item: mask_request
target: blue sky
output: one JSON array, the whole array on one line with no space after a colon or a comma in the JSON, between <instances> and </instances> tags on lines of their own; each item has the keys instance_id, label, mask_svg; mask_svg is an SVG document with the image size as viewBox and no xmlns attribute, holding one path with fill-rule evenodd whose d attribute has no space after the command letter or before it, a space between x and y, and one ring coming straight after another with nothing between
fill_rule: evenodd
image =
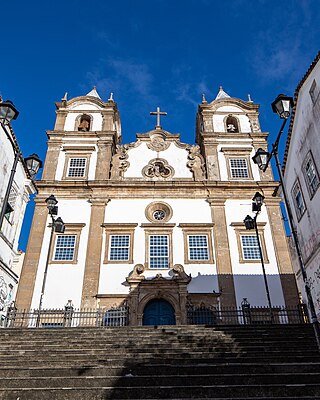
<instances>
[{"instance_id":1,"label":"blue sky","mask_svg":"<svg viewBox=\"0 0 320 400\"><path fill-rule=\"evenodd\" d=\"M36 151L44 160L46 149L46 130L53 129L55 114L54 102L60 100L67 91L70 98L88 93L94 84L104 101L112 91L120 111L124 142L133 141L136 133L151 130L155 124L154 118L148 114L159 106L169 114L162 121L163 128L173 133L180 133L182 141L194 143L195 114L203 92L209 102L213 100L221 84L231 96L246 99L249 92L253 101L261 104L260 122L263 130L270 132L270 142L275 138L281 123L271 111L270 104L279 93L293 94L298 83L319 50L320 36L320 0L231 0L227 1L205 0L146 0L90 1L76 0L47 2L17 0L12 7L7 7L1 19L2 43L0 70L1 81L0 92L4 99L12 99L20 113L19 117L12 125L25 156ZM20 242L20 248L25 250L33 207L30 203Z\"/></svg>"}]
</instances>

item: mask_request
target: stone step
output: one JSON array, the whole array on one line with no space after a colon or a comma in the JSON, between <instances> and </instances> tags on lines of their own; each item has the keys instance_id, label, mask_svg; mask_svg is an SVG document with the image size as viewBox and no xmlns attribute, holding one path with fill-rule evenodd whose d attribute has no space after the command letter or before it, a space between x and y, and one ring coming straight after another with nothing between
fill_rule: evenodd
<instances>
[{"instance_id":1,"label":"stone step","mask_svg":"<svg viewBox=\"0 0 320 400\"><path fill-rule=\"evenodd\" d=\"M93 327L57 328L1 328L2 335L23 336L50 335L54 336L61 335L72 335L76 334L81 336L101 335L115 334L118 336L132 336L148 334L160 334L165 333L169 335L184 334L193 335L211 332L225 334L233 334L245 336L268 335L277 335L284 336L288 334L294 336L298 331L300 335L313 335L313 330L312 325L284 325L252 326L243 326L239 325L231 327L229 326L214 327L202 326L184 326L174 327L168 326L156 327L114 327L110 328L106 327L98 328Z\"/></svg>"},{"instance_id":2,"label":"stone step","mask_svg":"<svg viewBox=\"0 0 320 400\"><path fill-rule=\"evenodd\" d=\"M175 359L169 358L143 358L129 357L126 359L119 360L118 358L96 358L85 357L79 358L71 357L68 359L61 360L58 356L56 359L52 358L49 362L47 359L35 360L36 359L25 360L22 358L18 360L12 358L9 360L1 360L0 363L9 366L23 367L27 365L31 367L43 366L60 367L74 367L78 365L96 364L105 365L112 365L120 367L126 367L130 366L134 363L146 363L151 366L154 364L161 364L166 365L170 363L174 365L180 364L184 365L192 363L194 365L211 362L209 359L203 358L192 358L176 357ZM226 362L242 364L243 362L248 363L252 363L256 361L267 363L295 363L299 362L306 363L312 363L319 362L319 358L301 356L285 357L281 356L266 359L262 359L257 357L225 357L222 355L211 360L212 363L217 364Z\"/></svg>"},{"instance_id":3,"label":"stone step","mask_svg":"<svg viewBox=\"0 0 320 400\"><path fill-rule=\"evenodd\" d=\"M44 377L32 378L28 377L20 378L13 377L7 378L2 378L0 382L0 388L4 389L15 388L57 388L61 387L65 388L80 387L99 387L103 386L114 387L128 387L155 386L164 387L169 385L189 387L197 386L216 385L240 386L243 385L266 385L270 384L275 385L279 385L318 384L320 390L320 374L307 372L309 373L290 374L286 373L268 374L245 374L241 373L235 374L224 374L214 375L206 374L200 375L196 374L192 375L165 375L157 376L153 375L135 376L130 373L122 376L89 376L67 377L62 376L54 377Z\"/></svg>"},{"instance_id":4,"label":"stone step","mask_svg":"<svg viewBox=\"0 0 320 400\"><path fill-rule=\"evenodd\" d=\"M305 359L310 359L314 361L320 361L319 354L311 350L301 352L297 352L293 350L284 352L271 350L267 352L245 351L238 349L233 350L213 349L211 352L195 351L188 349L181 351L170 349L165 351L161 351L146 349L137 349L131 352L110 351L89 349L85 351L79 352L70 349L68 350L46 352L42 351L29 351L12 352L9 354L0 354L0 364L14 360L18 361L22 358L24 362L32 361L36 358L38 362L48 362L59 358L61 361L73 359L77 361L89 359L96 360L125 360L136 359L142 360L160 359L173 360L181 358L192 360L197 359L203 359L214 360L222 357L229 360L235 358L239 358L246 359L251 358L262 361L271 360L277 358L280 360L292 359L296 358L300 360Z\"/></svg>"},{"instance_id":5,"label":"stone step","mask_svg":"<svg viewBox=\"0 0 320 400\"><path fill-rule=\"evenodd\" d=\"M131 373L135 376L143 376L152 374L156 376L169 375L188 375L195 374L200 375L204 374L217 375L238 374L244 371L248 374L281 374L286 373L299 374L305 374L311 372L311 374L320 374L320 363L278 363L268 364L255 362L257 363L220 363L216 364L210 363L203 363L195 365L191 364L178 364L174 365L166 364L152 364L152 368L148 365L117 366L111 365L108 366L91 364L75 366L57 366L54 368L48 366L38 367L40 366L30 367L18 367L0 366L0 378L18 377L54 377L61 376L65 377L82 376L120 376Z\"/></svg>"},{"instance_id":6,"label":"stone step","mask_svg":"<svg viewBox=\"0 0 320 400\"><path fill-rule=\"evenodd\" d=\"M51 354L66 354L83 352L99 354L108 352L108 354L117 353L115 354L133 352L147 353L151 351L156 353L179 352L186 352L195 353L200 352L210 354L213 352L225 351L226 346L233 352L260 353L266 352L271 353L282 351L307 354L318 350L316 345L311 346L304 343L298 346L286 344L282 345L261 342L260 344L238 344L233 342L227 343L215 343L199 344L179 345L179 342L175 343L156 343L152 343L134 344L132 343L124 345L120 345L116 342L113 346L112 343L96 345L95 343L77 344L72 344L66 343L53 345L48 343L41 346L34 345L13 347L6 345L0 347L0 355L15 354L19 354L32 355L36 353L47 352Z\"/></svg>"},{"instance_id":7,"label":"stone step","mask_svg":"<svg viewBox=\"0 0 320 400\"><path fill-rule=\"evenodd\" d=\"M219 397L222 399L231 398L247 399L251 397L258 399L262 397L268 397L273 399L277 397L290 399L297 398L303 398L306 394L313 399L320 398L320 385L308 384L279 385L273 384L269 385L211 385L187 387L183 386L160 386L116 387L96 387L86 388L80 387L53 389L49 388L17 389L0 389L0 399L9 400L15 400L19 397L23 400L42 400L46 399L55 400L95 400L118 399L177 399L208 398L215 399Z\"/></svg>"}]
</instances>

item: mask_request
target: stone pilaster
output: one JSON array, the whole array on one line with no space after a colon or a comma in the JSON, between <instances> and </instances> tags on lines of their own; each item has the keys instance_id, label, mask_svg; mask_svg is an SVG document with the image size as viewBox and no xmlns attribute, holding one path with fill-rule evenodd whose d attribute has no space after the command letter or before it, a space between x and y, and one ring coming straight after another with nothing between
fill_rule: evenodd
<instances>
[{"instance_id":1,"label":"stone pilaster","mask_svg":"<svg viewBox=\"0 0 320 400\"><path fill-rule=\"evenodd\" d=\"M67 110L63 111L58 111L57 114L54 130L58 131L61 130L63 131L65 126L65 123L68 112Z\"/></svg>"},{"instance_id":2,"label":"stone pilaster","mask_svg":"<svg viewBox=\"0 0 320 400\"><path fill-rule=\"evenodd\" d=\"M214 224L214 237L216 258L219 286L222 293L221 300L222 306L227 307L236 307L236 299L233 275L230 252L225 211L225 201L223 200L210 198L209 201L211 208L212 216L212 220Z\"/></svg>"},{"instance_id":3,"label":"stone pilaster","mask_svg":"<svg viewBox=\"0 0 320 400\"><path fill-rule=\"evenodd\" d=\"M31 306L33 294L38 267L43 240L48 214L48 210L45 204L38 203L35 208L27 249L21 273L16 299L16 306L20 309L29 309Z\"/></svg>"},{"instance_id":4,"label":"stone pilaster","mask_svg":"<svg viewBox=\"0 0 320 400\"><path fill-rule=\"evenodd\" d=\"M42 180L55 180L55 176L60 152L62 143L62 141L58 139L52 139L54 140L49 140L48 145L45 162L42 175Z\"/></svg>"},{"instance_id":5,"label":"stone pilaster","mask_svg":"<svg viewBox=\"0 0 320 400\"><path fill-rule=\"evenodd\" d=\"M103 231L102 225L104 221L104 217L106 204L105 202L98 202L92 201L91 214L87 247L86 259L82 291L81 308L96 308L96 296L98 293L101 259Z\"/></svg>"},{"instance_id":6,"label":"stone pilaster","mask_svg":"<svg viewBox=\"0 0 320 400\"><path fill-rule=\"evenodd\" d=\"M289 251L283 224L281 212L278 199L272 199L268 200L265 200L272 234L274 247L281 283L285 301L286 307L291 308L296 307L299 302L298 291L290 257Z\"/></svg>"},{"instance_id":7,"label":"stone pilaster","mask_svg":"<svg viewBox=\"0 0 320 400\"><path fill-rule=\"evenodd\" d=\"M219 181L220 179L220 174L218 157L217 146L218 145L217 141L211 138L209 139L204 139L203 143L203 147L204 149L207 173L208 180L211 181Z\"/></svg>"},{"instance_id":8,"label":"stone pilaster","mask_svg":"<svg viewBox=\"0 0 320 400\"><path fill-rule=\"evenodd\" d=\"M112 155L112 142L111 142L104 139L98 141L98 146L97 161L95 177L96 180L108 180L110 175L110 171Z\"/></svg>"}]
</instances>

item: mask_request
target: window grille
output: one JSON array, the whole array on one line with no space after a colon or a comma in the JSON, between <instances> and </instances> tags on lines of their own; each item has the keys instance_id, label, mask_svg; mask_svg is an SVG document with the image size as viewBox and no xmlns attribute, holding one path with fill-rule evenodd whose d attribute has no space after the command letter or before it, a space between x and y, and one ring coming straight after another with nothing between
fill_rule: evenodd
<instances>
[{"instance_id":1,"label":"window grille","mask_svg":"<svg viewBox=\"0 0 320 400\"><path fill-rule=\"evenodd\" d=\"M129 259L130 239L130 235L111 235L110 238L110 246L109 257L109 261L128 261Z\"/></svg>"},{"instance_id":2,"label":"window grille","mask_svg":"<svg viewBox=\"0 0 320 400\"><path fill-rule=\"evenodd\" d=\"M169 268L169 240L167 235L149 235L149 268Z\"/></svg>"},{"instance_id":3,"label":"window grille","mask_svg":"<svg viewBox=\"0 0 320 400\"><path fill-rule=\"evenodd\" d=\"M238 158L240 159L230 159L230 166L231 174L232 178L249 178L249 174L247 161L246 159L242 159Z\"/></svg>"},{"instance_id":4,"label":"window grille","mask_svg":"<svg viewBox=\"0 0 320 400\"><path fill-rule=\"evenodd\" d=\"M320 92L319 88L316 81L314 79L313 82L309 91L310 96L313 104L315 104L317 102Z\"/></svg>"},{"instance_id":5,"label":"window grille","mask_svg":"<svg viewBox=\"0 0 320 400\"><path fill-rule=\"evenodd\" d=\"M189 260L194 260L198 261L205 260L209 260L208 240L208 236L206 235L190 235L189 234L188 239Z\"/></svg>"},{"instance_id":6,"label":"window grille","mask_svg":"<svg viewBox=\"0 0 320 400\"><path fill-rule=\"evenodd\" d=\"M74 257L76 240L76 235L58 235L57 234L55 251L54 258L55 261L72 261Z\"/></svg>"},{"instance_id":7,"label":"window grille","mask_svg":"<svg viewBox=\"0 0 320 400\"><path fill-rule=\"evenodd\" d=\"M10 190L10 192L8 200L8 204L7 209L5 215L6 219L12 224L14 212L17 200L18 194L18 189L13 185Z\"/></svg>"},{"instance_id":8,"label":"window grille","mask_svg":"<svg viewBox=\"0 0 320 400\"><path fill-rule=\"evenodd\" d=\"M297 217L300 220L305 210L305 205L303 195L301 190L300 185L298 181L297 180L292 190L292 194L296 211Z\"/></svg>"},{"instance_id":9,"label":"window grille","mask_svg":"<svg viewBox=\"0 0 320 400\"><path fill-rule=\"evenodd\" d=\"M307 186L311 197L312 197L318 188L319 186L319 177L312 157L311 153L308 153L307 157L304 163L304 173Z\"/></svg>"},{"instance_id":10,"label":"window grille","mask_svg":"<svg viewBox=\"0 0 320 400\"><path fill-rule=\"evenodd\" d=\"M244 235L242 236L241 237L241 242L242 246L243 258L245 260L259 260L261 259L260 254L258 241L256 236Z\"/></svg>"},{"instance_id":11,"label":"window grille","mask_svg":"<svg viewBox=\"0 0 320 400\"><path fill-rule=\"evenodd\" d=\"M68 175L66 176L71 177L84 177L85 175L86 165L87 159L85 158L71 158L69 162Z\"/></svg>"}]
</instances>

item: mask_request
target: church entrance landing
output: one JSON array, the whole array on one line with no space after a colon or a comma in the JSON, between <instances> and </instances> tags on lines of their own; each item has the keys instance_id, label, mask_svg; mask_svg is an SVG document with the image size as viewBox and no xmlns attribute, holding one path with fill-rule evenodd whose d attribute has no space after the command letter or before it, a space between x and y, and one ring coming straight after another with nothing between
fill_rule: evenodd
<instances>
[{"instance_id":1,"label":"church entrance landing","mask_svg":"<svg viewBox=\"0 0 320 400\"><path fill-rule=\"evenodd\" d=\"M168 301L161 299L155 299L148 302L144 309L143 318L143 325L174 325L176 324L174 308L172 306Z\"/></svg>"}]
</instances>

